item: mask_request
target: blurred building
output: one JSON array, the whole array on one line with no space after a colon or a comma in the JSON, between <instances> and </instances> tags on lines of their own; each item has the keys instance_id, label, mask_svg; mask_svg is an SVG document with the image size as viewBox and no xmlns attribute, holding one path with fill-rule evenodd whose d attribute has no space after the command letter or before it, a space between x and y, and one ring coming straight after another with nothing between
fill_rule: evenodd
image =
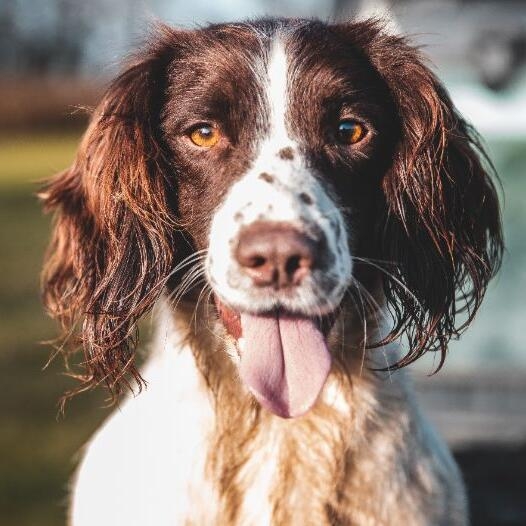
<instances>
[{"instance_id":1,"label":"blurred building","mask_svg":"<svg viewBox=\"0 0 526 526\"><path fill-rule=\"evenodd\" d=\"M95 71L112 64L144 35L148 23L158 18L177 25L188 26L267 15L294 16L317 16L323 18L348 18L369 16L388 16L392 21L392 27L413 34L415 39L429 47L428 51L437 63L472 75L493 90L504 90L517 79L526 60L526 3L520 0L443 0L439 2L426 0L286 0L227 0L212 2L197 0L190 2L179 0L94 0L87 2L76 0L50 0L39 2L37 9L33 0L4 0L0 6L0 70L5 73Z\"/></svg>"}]
</instances>

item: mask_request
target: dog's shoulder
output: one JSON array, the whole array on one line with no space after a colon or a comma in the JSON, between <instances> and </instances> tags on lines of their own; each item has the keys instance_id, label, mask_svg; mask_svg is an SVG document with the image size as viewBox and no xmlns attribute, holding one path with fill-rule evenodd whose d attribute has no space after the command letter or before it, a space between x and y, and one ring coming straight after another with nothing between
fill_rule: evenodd
<instances>
[{"instance_id":1,"label":"dog's shoulder","mask_svg":"<svg viewBox=\"0 0 526 526\"><path fill-rule=\"evenodd\" d=\"M102 513L106 524L142 525L147 524L168 525L191 516L205 506L195 508L195 503L206 496L206 481L202 479L206 459L208 434L205 430L213 425L213 412L207 393L203 390L190 348L168 348L162 353L156 352L145 366L143 373L147 386L140 396L130 396L119 406L87 445L83 460L78 469L71 499L71 523L79 526L96 524Z\"/></svg>"}]
</instances>

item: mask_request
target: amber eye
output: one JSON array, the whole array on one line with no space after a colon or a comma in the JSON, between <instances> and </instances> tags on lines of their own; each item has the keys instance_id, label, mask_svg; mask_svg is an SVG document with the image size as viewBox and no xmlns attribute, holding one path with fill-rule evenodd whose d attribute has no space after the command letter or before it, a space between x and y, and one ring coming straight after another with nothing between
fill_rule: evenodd
<instances>
[{"instance_id":1,"label":"amber eye","mask_svg":"<svg viewBox=\"0 0 526 526\"><path fill-rule=\"evenodd\" d=\"M338 140L343 144L349 145L358 143L364 138L367 133L366 129L363 125L358 122L354 120L343 120L339 122L338 131Z\"/></svg>"},{"instance_id":2,"label":"amber eye","mask_svg":"<svg viewBox=\"0 0 526 526\"><path fill-rule=\"evenodd\" d=\"M194 128L190 131L189 136L192 142L196 145L203 148L210 148L216 145L220 139L221 135L220 130L216 127L212 125L205 124Z\"/></svg>"}]
</instances>

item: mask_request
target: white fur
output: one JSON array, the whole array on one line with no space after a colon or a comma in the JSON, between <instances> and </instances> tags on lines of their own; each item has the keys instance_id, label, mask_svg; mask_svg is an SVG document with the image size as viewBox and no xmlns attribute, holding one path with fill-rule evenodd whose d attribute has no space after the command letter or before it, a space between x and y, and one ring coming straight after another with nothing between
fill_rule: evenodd
<instances>
[{"instance_id":1,"label":"white fur","mask_svg":"<svg viewBox=\"0 0 526 526\"><path fill-rule=\"evenodd\" d=\"M286 121L287 109L288 75L286 49L282 41L276 40L272 47L267 70L268 74L266 89L270 118L269 134L260 142L258 155L252 166L243 177L232 186L226 197L214 214L209 239L209 248L206 266L208 276L217 294L227 303L240 310L267 311L279 305L288 309L310 315L324 314L334 309L340 302L351 277L352 265L344 220L335 202L329 197L303 159L296 143L288 134ZM315 227L320 228L327 239L328 250L334 257L334 264L323 275L334 277L334 287L330 290L320 290L319 279L315 272L301 283L292 296L284 298L267 291L264 296L256 296L251 279L242 272L234 258L233 253L241 228L259 220L287 222L301 230L308 231ZM286 147L291 148L295 155L292 160L280 158L279 151ZM307 194L312 200L312 204L306 204L300 197L301 192ZM274 180L271 184L261 177L262 173L270 175Z\"/></svg>"},{"instance_id":2,"label":"white fur","mask_svg":"<svg viewBox=\"0 0 526 526\"><path fill-rule=\"evenodd\" d=\"M247 488L243 500L239 523L244 525L265 526L271 526L271 521L272 505L270 495L279 472L278 458L279 445L277 441L278 436L274 434L269 433L267 447L256 450L247 463L243 465L238 477Z\"/></svg>"},{"instance_id":3,"label":"white fur","mask_svg":"<svg viewBox=\"0 0 526 526\"><path fill-rule=\"evenodd\" d=\"M97 433L88 445L74 484L70 521L71 526L154 526L215 525L221 504L214 478L205 468L215 427L214 407L183 332L179 333L171 312L164 306L159 321L159 329L152 354L142 373L149 385L140 396L128 398ZM342 418L352 418L354 432L344 436L346 450L355 452L345 493L353 524L370 525L403 524L408 526L465 525L465 502L460 478L447 450L419 413L403 372L397 372L387 382L375 375L353 378L351 393L342 391L347 387L335 376L330 376L322 395L324 402L334 407ZM326 272L334 277L336 286L320 295L316 273L303 281L295 296L281 301L284 307L311 315L331 310L339 303L351 277L352 266L344 220L335 202L329 197L301 157L298 146L287 131L287 96L289 80L286 47L278 39L272 48L268 65L266 90L270 119L269 135L261 138L256 159L245 175L234 184L213 217L207 265L208 278L219 296L237 309L266 310L274 307L277 299L271 295L254 299L251 282L237 268L232 252L241 228L257 220L287 221L301 229L320 227L327 239L327 248L334 256L333 267ZM270 526L273 512L271 496L279 475L278 454L290 428L275 416L258 436L258 447L238 472L243 494L238 526ZM308 513L310 503L295 486L289 499L300 512ZM294 160L283 159L277 154L284 146L294 149ZM321 523L311 516L306 520L296 519L294 524ZM275 182L271 185L261 177L262 171L273 176ZM298 196L303 191L313 199L308 205ZM320 490L333 493L337 490L328 484ZM378 361L383 358L383 350L377 350ZM238 213L243 213L243 221L235 221ZM301 460L311 461L308 451ZM318 443L321 452L329 445Z\"/></svg>"},{"instance_id":4,"label":"white fur","mask_svg":"<svg viewBox=\"0 0 526 526\"><path fill-rule=\"evenodd\" d=\"M149 387L135 398L131 397L124 402L91 440L81 464L74 485L71 512L71 524L78 526L110 525L115 526L171 526L184 523L189 517L201 524L213 524L215 498L210 482L203 478L208 439L214 425L214 413L202 378L197 371L192 353L181 341L167 309L163 308L153 354L143 372Z\"/></svg>"},{"instance_id":5,"label":"white fur","mask_svg":"<svg viewBox=\"0 0 526 526\"><path fill-rule=\"evenodd\" d=\"M168 310L164 309L159 321L159 328L152 354L143 371L150 385L140 396L128 398L89 442L74 482L70 520L71 526L155 526L214 525L221 500L205 467L214 428L214 411L190 349L184 344ZM402 524L410 526L465 525L465 497L458 472L446 447L421 415L414 401L414 395L403 371L397 371L387 380L356 377L353 382L352 397L345 396L337 378L331 376L322 394L324 401L355 422L357 433L346 437L349 449L357 452L346 497L355 501L353 523L367 525ZM236 526L271 526L272 508L271 496L279 476L279 455L281 444L287 440L288 428L285 421L275 417L261 435L258 446L236 476L244 490L242 505ZM374 413L377 425L368 430L365 424ZM378 356L369 366L379 365L383 358L377 350ZM308 509L309 503L296 502L300 510ZM414 473L411 483L405 479L407 473ZM322 453L325 444L317 443Z\"/></svg>"},{"instance_id":6,"label":"white fur","mask_svg":"<svg viewBox=\"0 0 526 526\"><path fill-rule=\"evenodd\" d=\"M268 69L267 98L270 108L270 133L269 133L271 148L275 153L281 148L285 146L294 146L287 132L286 121L288 90L288 62L284 43L277 38L273 43L269 60Z\"/></svg>"}]
</instances>

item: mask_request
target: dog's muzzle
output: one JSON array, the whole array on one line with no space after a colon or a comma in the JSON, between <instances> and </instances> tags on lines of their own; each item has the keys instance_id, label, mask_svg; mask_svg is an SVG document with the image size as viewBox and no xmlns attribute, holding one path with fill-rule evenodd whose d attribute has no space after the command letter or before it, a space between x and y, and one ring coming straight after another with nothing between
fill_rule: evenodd
<instances>
[{"instance_id":1,"label":"dog's muzzle","mask_svg":"<svg viewBox=\"0 0 526 526\"><path fill-rule=\"evenodd\" d=\"M331 358L326 341L326 326L340 302L349 283L352 268L345 222L339 208L312 174L301 167L285 166L267 167L273 175L254 169L234 184L215 213L211 227L207 270L223 325L236 342L236 352L230 353L238 365L241 379L263 407L282 417L296 417L304 414L314 406L324 386L331 367Z\"/></svg>"}]
</instances>

